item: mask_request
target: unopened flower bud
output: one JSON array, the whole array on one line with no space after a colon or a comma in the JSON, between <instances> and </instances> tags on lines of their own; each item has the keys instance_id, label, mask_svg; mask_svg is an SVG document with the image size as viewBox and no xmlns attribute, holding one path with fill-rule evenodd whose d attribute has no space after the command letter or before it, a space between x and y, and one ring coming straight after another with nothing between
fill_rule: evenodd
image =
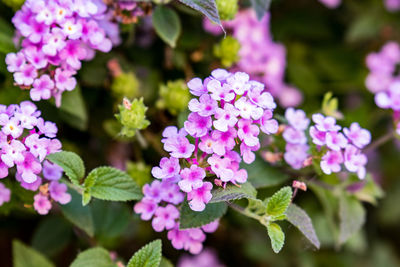
<instances>
[{"instance_id":1,"label":"unopened flower bud","mask_svg":"<svg viewBox=\"0 0 400 267\"><path fill-rule=\"evenodd\" d=\"M120 134L127 137L132 137L135 135L137 130L145 129L150 123L146 118L145 114L147 109L143 102L143 98L139 99L135 99L131 102L124 98L123 105L119 105L119 113L115 115L118 120L122 125L121 133Z\"/></svg>"},{"instance_id":2,"label":"unopened flower bud","mask_svg":"<svg viewBox=\"0 0 400 267\"><path fill-rule=\"evenodd\" d=\"M161 85L159 91L160 97L156 104L158 108L163 109L167 109L172 115L176 115L182 111L187 108L190 97L189 91L184 81L182 80L178 80L174 81L170 81L165 85Z\"/></svg>"},{"instance_id":3,"label":"unopened flower bud","mask_svg":"<svg viewBox=\"0 0 400 267\"><path fill-rule=\"evenodd\" d=\"M225 37L220 43L215 45L213 51L214 55L221 60L222 65L225 67L231 67L234 63L238 62L240 58L238 54L240 49L240 43L234 38L230 36Z\"/></svg>"}]
</instances>

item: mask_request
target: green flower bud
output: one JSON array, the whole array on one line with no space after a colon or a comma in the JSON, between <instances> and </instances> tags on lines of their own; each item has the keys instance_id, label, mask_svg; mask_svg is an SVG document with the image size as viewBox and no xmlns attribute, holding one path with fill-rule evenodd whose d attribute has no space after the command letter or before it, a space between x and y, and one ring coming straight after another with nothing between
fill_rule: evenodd
<instances>
[{"instance_id":1,"label":"green flower bud","mask_svg":"<svg viewBox=\"0 0 400 267\"><path fill-rule=\"evenodd\" d=\"M24 4L25 0L2 0L3 3L8 6L14 9L15 10L21 9L19 8Z\"/></svg>"},{"instance_id":2,"label":"green flower bud","mask_svg":"<svg viewBox=\"0 0 400 267\"><path fill-rule=\"evenodd\" d=\"M131 161L127 162L126 170L129 175L134 179L137 184L141 187L152 180L151 173L151 167L147 165L146 165L142 162L129 162Z\"/></svg>"},{"instance_id":3,"label":"green flower bud","mask_svg":"<svg viewBox=\"0 0 400 267\"><path fill-rule=\"evenodd\" d=\"M221 20L232 20L235 16L238 10L238 0L216 0L216 3L219 14Z\"/></svg>"},{"instance_id":4,"label":"green flower bud","mask_svg":"<svg viewBox=\"0 0 400 267\"><path fill-rule=\"evenodd\" d=\"M214 55L221 60L221 64L225 67L227 68L231 67L234 63L238 62L240 58L238 54L238 53L240 49L240 43L234 38L230 36L225 37L220 43L215 45L213 51Z\"/></svg>"},{"instance_id":5,"label":"green flower bud","mask_svg":"<svg viewBox=\"0 0 400 267\"><path fill-rule=\"evenodd\" d=\"M114 78L111 85L111 89L113 96L119 100L123 98L124 97L131 99L137 96L139 92L139 81L136 76L133 72L130 72L126 73L122 73Z\"/></svg>"},{"instance_id":6,"label":"green flower bud","mask_svg":"<svg viewBox=\"0 0 400 267\"><path fill-rule=\"evenodd\" d=\"M151 124L146 118L145 114L147 109L143 102L143 98L135 99L131 102L126 98L123 99L123 104L118 106L119 110L119 114L115 115L118 120L122 126L120 134L126 137L133 137L136 133L136 131L147 128Z\"/></svg>"},{"instance_id":7,"label":"green flower bud","mask_svg":"<svg viewBox=\"0 0 400 267\"><path fill-rule=\"evenodd\" d=\"M159 91L160 97L156 104L157 107L161 109L167 109L172 115L176 115L187 108L188 103L190 99L190 96L188 88L183 80L178 80L174 81L170 81L165 85L160 85Z\"/></svg>"}]
</instances>

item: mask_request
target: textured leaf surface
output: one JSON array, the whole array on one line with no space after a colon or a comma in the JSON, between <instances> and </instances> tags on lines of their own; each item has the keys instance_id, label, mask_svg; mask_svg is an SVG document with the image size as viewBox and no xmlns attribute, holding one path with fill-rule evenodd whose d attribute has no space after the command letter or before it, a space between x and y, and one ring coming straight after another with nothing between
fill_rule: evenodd
<instances>
[{"instance_id":1,"label":"textured leaf surface","mask_svg":"<svg viewBox=\"0 0 400 267\"><path fill-rule=\"evenodd\" d=\"M40 253L32 248L29 247L17 240L13 240L13 266L16 267L54 267L56 266L52 263Z\"/></svg>"},{"instance_id":2,"label":"textured leaf surface","mask_svg":"<svg viewBox=\"0 0 400 267\"><path fill-rule=\"evenodd\" d=\"M115 168L109 167L99 167L92 170L89 174L85 181L84 185L85 189L84 196L86 195L85 199L84 204L88 203L88 195L102 200L119 201L137 200L142 198L141 190L131 177L126 173L122 171Z\"/></svg>"},{"instance_id":3,"label":"textured leaf surface","mask_svg":"<svg viewBox=\"0 0 400 267\"><path fill-rule=\"evenodd\" d=\"M196 10L200 12L206 16L213 22L217 24L221 25L220 19L215 0L178 0L181 2Z\"/></svg>"},{"instance_id":4,"label":"textured leaf surface","mask_svg":"<svg viewBox=\"0 0 400 267\"><path fill-rule=\"evenodd\" d=\"M283 232L278 224L274 223L270 223L267 227L268 234L271 240L271 242L272 248L275 253L279 253L279 252L282 248L284 244L285 238L284 232Z\"/></svg>"},{"instance_id":5,"label":"textured leaf surface","mask_svg":"<svg viewBox=\"0 0 400 267\"><path fill-rule=\"evenodd\" d=\"M292 224L297 227L310 242L318 249L320 248L320 242L317 236L311 220L307 213L302 209L296 205L295 204L291 204L287 210L286 212L287 220Z\"/></svg>"},{"instance_id":6,"label":"textured leaf surface","mask_svg":"<svg viewBox=\"0 0 400 267\"><path fill-rule=\"evenodd\" d=\"M276 168L273 167L266 162L261 159L257 157L255 161L251 164L242 164L241 167L247 170L248 174L248 181L256 188L262 188L275 186L283 183L289 179L289 175L283 173Z\"/></svg>"},{"instance_id":7,"label":"textured leaf surface","mask_svg":"<svg viewBox=\"0 0 400 267\"><path fill-rule=\"evenodd\" d=\"M94 247L96 248L91 248L80 253L70 266L71 267L117 267L117 265L112 262L109 252L103 248L99 247Z\"/></svg>"},{"instance_id":8,"label":"textured leaf surface","mask_svg":"<svg viewBox=\"0 0 400 267\"><path fill-rule=\"evenodd\" d=\"M70 91L65 91L62 96L62 101L60 109L60 117L67 123L71 126L80 130L86 130L88 125L88 115L85 103L79 85L74 90Z\"/></svg>"},{"instance_id":9,"label":"textured leaf surface","mask_svg":"<svg viewBox=\"0 0 400 267\"><path fill-rule=\"evenodd\" d=\"M67 219L75 225L83 230L90 236L94 236L94 226L91 208L88 206L82 206L81 199L80 195L76 191L70 190L69 192L72 197L71 202L65 205L60 205L62 212Z\"/></svg>"},{"instance_id":10,"label":"textured leaf surface","mask_svg":"<svg viewBox=\"0 0 400 267\"><path fill-rule=\"evenodd\" d=\"M292 191L290 187L284 187L277 192L268 200L267 207L267 213L268 215L277 216L284 214L288 207L291 201L292 195Z\"/></svg>"},{"instance_id":11,"label":"textured leaf surface","mask_svg":"<svg viewBox=\"0 0 400 267\"><path fill-rule=\"evenodd\" d=\"M342 244L346 242L353 234L360 230L365 221L366 212L360 201L353 197L347 195L343 195L340 199L339 206L340 228L339 239L339 243Z\"/></svg>"},{"instance_id":12,"label":"textured leaf surface","mask_svg":"<svg viewBox=\"0 0 400 267\"><path fill-rule=\"evenodd\" d=\"M161 252L162 246L161 240L158 239L148 244L143 247L133 255L133 256L129 261L127 267L158 267L160 264L162 256Z\"/></svg>"},{"instance_id":13,"label":"textured leaf surface","mask_svg":"<svg viewBox=\"0 0 400 267\"><path fill-rule=\"evenodd\" d=\"M85 169L84 164L82 160L76 153L72 152L65 151L61 151L61 152L54 153L47 156L47 159L52 162L55 163L61 167L74 185L79 185L79 181L84 177L85 173Z\"/></svg>"},{"instance_id":14,"label":"textured leaf surface","mask_svg":"<svg viewBox=\"0 0 400 267\"><path fill-rule=\"evenodd\" d=\"M257 192L255 188L248 182L245 183L240 185L240 187L232 184L227 185L225 189L220 187L212 189L212 194L213 196L210 202L211 203L221 202L233 200L238 199L247 198L254 199L256 196Z\"/></svg>"},{"instance_id":15,"label":"textured leaf surface","mask_svg":"<svg viewBox=\"0 0 400 267\"><path fill-rule=\"evenodd\" d=\"M181 30L181 23L179 17L175 11L165 6L161 5L157 5L152 15L152 20L154 28L156 32L160 37L164 41L172 47L176 47L176 42L180 34Z\"/></svg>"},{"instance_id":16,"label":"textured leaf surface","mask_svg":"<svg viewBox=\"0 0 400 267\"><path fill-rule=\"evenodd\" d=\"M227 209L227 205L223 202L215 203L211 203L207 204L205 210L201 212L198 212L191 210L187 202L182 205L180 217L180 229L184 229L198 227L205 225L221 217L226 213Z\"/></svg>"}]
</instances>

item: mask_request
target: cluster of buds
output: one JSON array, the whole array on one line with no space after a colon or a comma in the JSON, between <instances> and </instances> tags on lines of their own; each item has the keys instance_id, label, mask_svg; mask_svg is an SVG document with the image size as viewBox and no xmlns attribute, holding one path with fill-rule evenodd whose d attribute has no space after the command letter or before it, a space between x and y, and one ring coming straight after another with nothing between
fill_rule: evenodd
<instances>
[{"instance_id":1,"label":"cluster of buds","mask_svg":"<svg viewBox=\"0 0 400 267\"><path fill-rule=\"evenodd\" d=\"M15 84L24 89L30 89L31 100L35 100L55 98L57 107L61 105L61 97L63 92L73 90L77 83L74 76L81 67L81 60L89 60L93 58L96 50L108 53L114 45L120 42L118 25L112 22L106 5L100 0L26 0L20 11L17 11L12 21L17 30L16 35L16 42L21 41L21 50L16 53L9 53L6 58L7 69L14 74Z\"/></svg>"},{"instance_id":2,"label":"cluster of buds","mask_svg":"<svg viewBox=\"0 0 400 267\"><path fill-rule=\"evenodd\" d=\"M125 137L129 138L135 136L136 132L139 130L147 128L150 123L146 118L145 114L148 108L143 104L143 98L135 99L131 102L126 98L123 99L123 104L118 106L119 110L119 113L115 115L119 122L121 123L122 127L120 134Z\"/></svg>"},{"instance_id":3,"label":"cluster of buds","mask_svg":"<svg viewBox=\"0 0 400 267\"><path fill-rule=\"evenodd\" d=\"M183 80L176 80L174 81L169 81L165 84L160 85L159 92L159 98L157 102L156 101L156 106L161 109L167 109L173 116L178 114L187 108L188 103L190 99L190 94L188 88Z\"/></svg>"},{"instance_id":4,"label":"cluster of buds","mask_svg":"<svg viewBox=\"0 0 400 267\"><path fill-rule=\"evenodd\" d=\"M64 204L68 203L72 197L67 193L67 185L57 182L61 178L63 172L62 168L44 159L49 154L60 151L61 147L60 141L56 138L57 128L55 124L51 122L43 120L40 116L40 112L32 102L26 101L18 105L12 105L8 106L0 105L0 179L9 176L9 170L16 166L15 178L23 188L33 191L38 191L34 198L34 207L39 214L47 214L52 205L51 200ZM2 202L10 200L9 193L3 185L1 188Z\"/></svg>"}]
</instances>

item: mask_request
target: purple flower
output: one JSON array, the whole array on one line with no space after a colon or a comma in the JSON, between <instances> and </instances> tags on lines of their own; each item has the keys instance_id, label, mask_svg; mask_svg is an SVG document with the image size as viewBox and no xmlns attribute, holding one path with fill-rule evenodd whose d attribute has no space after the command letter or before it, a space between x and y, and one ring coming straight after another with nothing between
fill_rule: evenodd
<instances>
[{"instance_id":1,"label":"purple flower","mask_svg":"<svg viewBox=\"0 0 400 267\"><path fill-rule=\"evenodd\" d=\"M209 96L211 95L205 94L204 94L200 96L199 100L198 100L194 98L193 99L189 101L188 106L189 110L193 112L197 112L200 116L207 117L214 115L216 109L218 105L216 101Z\"/></svg>"},{"instance_id":2,"label":"purple flower","mask_svg":"<svg viewBox=\"0 0 400 267\"><path fill-rule=\"evenodd\" d=\"M178 159L173 157L169 158L163 157L160 162L160 167L153 167L151 172L154 177L157 178L161 179L170 178L175 176L179 174L180 168L179 161Z\"/></svg>"},{"instance_id":3,"label":"purple flower","mask_svg":"<svg viewBox=\"0 0 400 267\"><path fill-rule=\"evenodd\" d=\"M340 164L343 163L343 156L341 151L328 151L322 158L320 164L321 168L324 173L329 175L333 172L338 172L342 169L341 168Z\"/></svg>"},{"instance_id":4,"label":"purple flower","mask_svg":"<svg viewBox=\"0 0 400 267\"><path fill-rule=\"evenodd\" d=\"M208 224L204 225L201 227L204 232L208 233L212 233L216 231L219 226L219 221L218 219Z\"/></svg>"},{"instance_id":5,"label":"purple flower","mask_svg":"<svg viewBox=\"0 0 400 267\"><path fill-rule=\"evenodd\" d=\"M208 154L212 154L214 151L214 146L216 142L211 136L207 134L200 139L201 141L199 144L199 149L204 152Z\"/></svg>"},{"instance_id":6,"label":"purple flower","mask_svg":"<svg viewBox=\"0 0 400 267\"><path fill-rule=\"evenodd\" d=\"M13 73L14 72L20 71L21 67L25 64L25 57L23 53L21 52L17 52L19 53L11 53L7 54L5 61L7 65L7 69L8 71Z\"/></svg>"},{"instance_id":7,"label":"purple flower","mask_svg":"<svg viewBox=\"0 0 400 267\"><path fill-rule=\"evenodd\" d=\"M52 122L48 121L45 122L42 118L38 118L37 123L37 125L36 125L39 130L41 134L43 134L47 137L52 138L56 137L56 135L58 131L56 124Z\"/></svg>"},{"instance_id":8,"label":"purple flower","mask_svg":"<svg viewBox=\"0 0 400 267\"><path fill-rule=\"evenodd\" d=\"M222 158L215 154L210 157L209 157L207 161L210 165L212 170L218 178L220 178L222 181L226 182L230 181L233 177L234 176L234 172L230 169L229 168L231 161L227 158Z\"/></svg>"},{"instance_id":9,"label":"purple flower","mask_svg":"<svg viewBox=\"0 0 400 267\"><path fill-rule=\"evenodd\" d=\"M243 157L243 161L248 164L251 164L255 159L255 155L253 152L253 151L257 151L260 149L260 145L259 144L254 146L248 146L244 143L243 142L240 146L240 152Z\"/></svg>"},{"instance_id":10,"label":"purple flower","mask_svg":"<svg viewBox=\"0 0 400 267\"><path fill-rule=\"evenodd\" d=\"M176 223L175 219L178 219L180 214L178 209L174 206L170 204L169 204L165 207L158 207L155 212L155 216L152 221L152 224L153 228L156 232L160 232L164 230L164 229L169 230L175 227Z\"/></svg>"},{"instance_id":11,"label":"purple flower","mask_svg":"<svg viewBox=\"0 0 400 267\"><path fill-rule=\"evenodd\" d=\"M220 156L222 156L226 154L226 152L231 150L235 147L236 143L235 144L235 139L237 136L237 131L233 127L229 128L228 129L228 130L224 132L218 130L214 130L212 133L212 140L215 140L212 144L212 148L213 152Z\"/></svg>"},{"instance_id":12,"label":"purple flower","mask_svg":"<svg viewBox=\"0 0 400 267\"><path fill-rule=\"evenodd\" d=\"M227 80L231 75L232 74L227 71L228 70L222 69L216 69L212 71L211 74L212 77L222 82L223 81Z\"/></svg>"},{"instance_id":13,"label":"purple flower","mask_svg":"<svg viewBox=\"0 0 400 267\"><path fill-rule=\"evenodd\" d=\"M65 36L60 28L53 28L51 32L44 37L45 44L42 49L42 50L46 55L50 56L54 56L65 47L66 43L65 40Z\"/></svg>"},{"instance_id":14,"label":"purple flower","mask_svg":"<svg viewBox=\"0 0 400 267\"><path fill-rule=\"evenodd\" d=\"M8 176L8 171L9 167L4 163L0 160L0 179L4 178Z\"/></svg>"},{"instance_id":15,"label":"purple flower","mask_svg":"<svg viewBox=\"0 0 400 267\"><path fill-rule=\"evenodd\" d=\"M35 182L31 183L29 183L25 182L19 173L17 172L15 176L16 180L19 182L20 182L21 187L27 190L33 191L37 191L42 184L43 180L38 176Z\"/></svg>"},{"instance_id":16,"label":"purple flower","mask_svg":"<svg viewBox=\"0 0 400 267\"><path fill-rule=\"evenodd\" d=\"M49 201L48 197L40 193L39 193L34 196L34 202L33 204L34 208L39 214L44 215L48 214L48 213L52 206L50 201Z\"/></svg>"},{"instance_id":17,"label":"purple flower","mask_svg":"<svg viewBox=\"0 0 400 267\"><path fill-rule=\"evenodd\" d=\"M186 137L187 133L185 129L183 128L178 131L177 127L170 126L164 129L163 134L162 134L164 138L160 141L164 144L164 149L170 153L172 157L179 158L190 158L195 148L194 144L190 144L189 140Z\"/></svg>"},{"instance_id":18,"label":"purple flower","mask_svg":"<svg viewBox=\"0 0 400 267\"><path fill-rule=\"evenodd\" d=\"M49 191L51 198L60 203L61 204L66 204L70 202L71 200L71 196L68 192L67 194L67 185L60 183L59 183L56 181L52 181L49 186Z\"/></svg>"},{"instance_id":19,"label":"purple flower","mask_svg":"<svg viewBox=\"0 0 400 267\"><path fill-rule=\"evenodd\" d=\"M260 86L255 86L248 92L248 96L251 102L252 102L256 105L264 109L274 109L276 108L276 104L272 96L269 92L263 92L264 88Z\"/></svg>"},{"instance_id":20,"label":"purple flower","mask_svg":"<svg viewBox=\"0 0 400 267\"><path fill-rule=\"evenodd\" d=\"M199 78L194 78L188 82L187 85L190 91L190 93L196 96L200 96L203 94L207 93L207 89L203 84L202 80Z\"/></svg>"},{"instance_id":21,"label":"purple flower","mask_svg":"<svg viewBox=\"0 0 400 267\"><path fill-rule=\"evenodd\" d=\"M263 109L257 106L251 102L247 100L245 99L247 98L242 97L235 102L235 106L239 111L240 116L245 119L251 119L257 120L261 118L263 114Z\"/></svg>"},{"instance_id":22,"label":"purple flower","mask_svg":"<svg viewBox=\"0 0 400 267\"><path fill-rule=\"evenodd\" d=\"M328 132L326 135L326 143L327 147L333 150L338 151L342 148L345 148L348 142L344 135L342 133L332 132Z\"/></svg>"},{"instance_id":23,"label":"purple flower","mask_svg":"<svg viewBox=\"0 0 400 267\"><path fill-rule=\"evenodd\" d=\"M16 163L18 173L21 174L21 178L27 183L32 183L36 181L38 176L36 175L41 172L42 168L41 164L33 154L29 152L23 152L24 160Z\"/></svg>"},{"instance_id":24,"label":"purple flower","mask_svg":"<svg viewBox=\"0 0 400 267\"><path fill-rule=\"evenodd\" d=\"M42 51L36 47L34 46L30 46L24 50L24 53L28 62L32 64L36 69L42 69L46 67L48 63L48 61L46 57Z\"/></svg>"},{"instance_id":25,"label":"purple flower","mask_svg":"<svg viewBox=\"0 0 400 267\"><path fill-rule=\"evenodd\" d=\"M334 131L338 131L342 128L340 126L336 125L336 121L335 118L331 117L325 117L321 114L314 114L312 117L313 121L316 123L315 127L320 131L326 132L331 131L336 132Z\"/></svg>"},{"instance_id":26,"label":"purple flower","mask_svg":"<svg viewBox=\"0 0 400 267\"><path fill-rule=\"evenodd\" d=\"M199 115L200 114L193 112L195 113L190 113L188 117L188 120L184 122L184 127L185 129L191 136L196 137L201 137L207 134L208 130L212 127L212 122L211 117L203 117Z\"/></svg>"},{"instance_id":27,"label":"purple flower","mask_svg":"<svg viewBox=\"0 0 400 267\"><path fill-rule=\"evenodd\" d=\"M145 184L142 189L145 198L151 199L157 203L159 203L162 199L162 194L161 196L162 189L162 185L160 181L155 180L149 185L150 184Z\"/></svg>"},{"instance_id":28,"label":"purple flower","mask_svg":"<svg viewBox=\"0 0 400 267\"><path fill-rule=\"evenodd\" d=\"M369 131L360 127L358 123L355 122L351 124L349 129L344 127L343 131L347 137L356 147L361 148L362 148L369 144L371 140L371 135Z\"/></svg>"},{"instance_id":29,"label":"purple flower","mask_svg":"<svg viewBox=\"0 0 400 267\"><path fill-rule=\"evenodd\" d=\"M272 117L273 115L271 110L265 110L263 115L260 120L260 130L266 134L274 134L278 132L278 128L279 128L278 122L274 119L272 119Z\"/></svg>"},{"instance_id":30,"label":"purple flower","mask_svg":"<svg viewBox=\"0 0 400 267\"><path fill-rule=\"evenodd\" d=\"M230 88L238 95L242 95L249 90L250 86L250 84L248 84L249 79L249 75L247 73L241 72L237 72L227 78L227 82Z\"/></svg>"},{"instance_id":31,"label":"purple flower","mask_svg":"<svg viewBox=\"0 0 400 267\"><path fill-rule=\"evenodd\" d=\"M227 102L232 101L235 97L235 95L230 88L229 85L225 84L222 85L220 81L213 79L215 80L210 80L207 84L207 88L210 93L211 91L211 97L215 100L219 101L223 100Z\"/></svg>"},{"instance_id":32,"label":"purple flower","mask_svg":"<svg viewBox=\"0 0 400 267\"><path fill-rule=\"evenodd\" d=\"M309 131L310 135L312 138L313 143L317 145L321 146L325 145L326 141L326 132L322 131L319 131L315 126L311 126Z\"/></svg>"},{"instance_id":33,"label":"purple flower","mask_svg":"<svg viewBox=\"0 0 400 267\"><path fill-rule=\"evenodd\" d=\"M391 12L395 12L400 10L400 0L384 0L384 3L387 10Z\"/></svg>"},{"instance_id":34,"label":"purple flower","mask_svg":"<svg viewBox=\"0 0 400 267\"><path fill-rule=\"evenodd\" d=\"M39 134L30 134L25 140L25 146L29 148L29 150L35 157L39 158L40 162L42 162L47 155L47 141L49 141L45 138L39 138Z\"/></svg>"},{"instance_id":35,"label":"purple flower","mask_svg":"<svg viewBox=\"0 0 400 267\"><path fill-rule=\"evenodd\" d=\"M69 91L73 90L76 86L77 83L75 78L71 75L73 74L72 72L67 70L63 70L59 68L57 68L55 72L55 84L58 89L62 91L66 90Z\"/></svg>"},{"instance_id":36,"label":"purple flower","mask_svg":"<svg viewBox=\"0 0 400 267\"><path fill-rule=\"evenodd\" d=\"M182 203L185 197L183 193L180 190L179 186L173 181L169 182L168 180L163 180L161 186L161 197L163 201L171 203L175 205Z\"/></svg>"},{"instance_id":37,"label":"purple flower","mask_svg":"<svg viewBox=\"0 0 400 267\"><path fill-rule=\"evenodd\" d=\"M81 60L85 59L87 55L86 49L83 47L81 42L79 41L68 41L63 49L60 53L60 58L66 62L70 67L77 70L81 68Z\"/></svg>"},{"instance_id":38,"label":"purple flower","mask_svg":"<svg viewBox=\"0 0 400 267\"><path fill-rule=\"evenodd\" d=\"M50 99L51 95L51 92L54 88L54 83L52 79L47 75L43 75L34 81L32 89L30 91L31 100L38 101L42 99L46 99L44 100Z\"/></svg>"},{"instance_id":39,"label":"purple flower","mask_svg":"<svg viewBox=\"0 0 400 267\"><path fill-rule=\"evenodd\" d=\"M304 131L295 129L295 128L288 126L290 127L286 127L283 133L283 136L286 141L291 143L292 144L305 144L307 141L306 135L305 135Z\"/></svg>"},{"instance_id":40,"label":"purple flower","mask_svg":"<svg viewBox=\"0 0 400 267\"><path fill-rule=\"evenodd\" d=\"M180 258L178 262L177 267L210 267L208 266L217 267L224 267L224 265L220 263L217 256L215 252L209 249L204 249L201 253L195 256L191 256L185 255Z\"/></svg>"},{"instance_id":41,"label":"purple flower","mask_svg":"<svg viewBox=\"0 0 400 267\"><path fill-rule=\"evenodd\" d=\"M306 116L305 112L304 111L300 109L296 110L292 108L288 108L285 112L285 116L288 121L289 125L293 127L295 129L302 131L306 130L310 122L310 121Z\"/></svg>"},{"instance_id":42,"label":"purple flower","mask_svg":"<svg viewBox=\"0 0 400 267\"><path fill-rule=\"evenodd\" d=\"M217 108L215 116L216 119L213 123L214 127L218 130L224 132L228 131L228 127L234 127L238 120L237 117L239 115L239 111L232 105L228 103L229 104L225 104L223 109L219 108Z\"/></svg>"},{"instance_id":43,"label":"purple flower","mask_svg":"<svg viewBox=\"0 0 400 267\"><path fill-rule=\"evenodd\" d=\"M181 190L185 192L190 192L195 189L200 188L203 184L203 179L205 178L206 174L203 168L196 166L198 165L193 165L189 168L186 168L181 171L180 176L181 174L182 179L178 184Z\"/></svg>"},{"instance_id":44,"label":"purple flower","mask_svg":"<svg viewBox=\"0 0 400 267\"><path fill-rule=\"evenodd\" d=\"M205 204L206 204L210 201L212 197L211 190L213 186L210 182L204 182L202 186L196 189L195 189L188 193L187 198L188 199L190 208L195 211L203 211L205 208Z\"/></svg>"},{"instance_id":45,"label":"purple flower","mask_svg":"<svg viewBox=\"0 0 400 267\"><path fill-rule=\"evenodd\" d=\"M22 85L28 86L33 84L34 80L37 76L37 71L33 65L29 64L23 64L18 71L14 73L14 79L17 84Z\"/></svg>"},{"instance_id":46,"label":"purple flower","mask_svg":"<svg viewBox=\"0 0 400 267\"><path fill-rule=\"evenodd\" d=\"M364 179L366 174L366 171L365 166L367 163L367 158L363 153L362 155L361 151L354 146L352 145L348 145L345 150L344 155L344 164L348 171L357 173L357 174L360 179Z\"/></svg>"},{"instance_id":47,"label":"purple flower","mask_svg":"<svg viewBox=\"0 0 400 267\"><path fill-rule=\"evenodd\" d=\"M337 8L341 3L342 0L319 0L319 2L320 2L326 6L327 7L331 9Z\"/></svg>"},{"instance_id":48,"label":"purple flower","mask_svg":"<svg viewBox=\"0 0 400 267\"><path fill-rule=\"evenodd\" d=\"M139 202L135 204L134 208L134 212L138 214L141 214L141 219L146 221L151 219L155 212L158 206L156 202L152 199L147 198L145 197Z\"/></svg>"},{"instance_id":49,"label":"purple flower","mask_svg":"<svg viewBox=\"0 0 400 267\"><path fill-rule=\"evenodd\" d=\"M285 149L284 158L285 160L292 168L297 170L303 168L303 164L304 162L307 158L309 156L307 152L309 148L309 146L305 144L295 144L287 143Z\"/></svg>"},{"instance_id":50,"label":"purple flower","mask_svg":"<svg viewBox=\"0 0 400 267\"><path fill-rule=\"evenodd\" d=\"M3 183L0 183L0 206L1 206L5 203L10 201L11 197L11 190L6 187L5 187Z\"/></svg>"},{"instance_id":51,"label":"purple flower","mask_svg":"<svg viewBox=\"0 0 400 267\"><path fill-rule=\"evenodd\" d=\"M21 127L25 128L26 129L33 129L34 125L35 127L37 123L37 118L40 114L40 111L37 111L37 107L32 102L28 101L24 101L23 103L22 101L19 107L21 107L14 112L14 118L18 119L20 122Z\"/></svg>"},{"instance_id":52,"label":"purple flower","mask_svg":"<svg viewBox=\"0 0 400 267\"><path fill-rule=\"evenodd\" d=\"M20 125L20 123L18 119L16 118L11 118L10 120L9 116L3 113L4 114L0 114L0 125L2 125L2 132L6 135L10 135L14 138L17 138L21 136L23 132L23 128Z\"/></svg>"},{"instance_id":53,"label":"purple flower","mask_svg":"<svg viewBox=\"0 0 400 267\"><path fill-rule=\"evenodd\" d=\"M53 181L58 180L61 178L63 173L63 169L59 166L58 165L47 160L46 159L43 163L42 170L43 176L45 179Z\"/></svg>"},{"instance_id":54,"label":"purple flower","mask_svg":"<svg viewBox=\"0 0 400 267\"><path fill-rule=\"evenodd\" d=\"M1 159L7 166L12 167L13 167L15 163L18 163L24 161L24 157L23 152L27 150L26 149L25 147L20 141L16 140L12 140L9 144L7 143L3 145L2 150L3 154L1 155Z\"/></svg>"},{"instance_id":55,"label":"purple flower","mask_svg":"<svg viewBox=\"0 0 400 267\"><path fill-rule=\"evenodd\" d=\"M252 120L241 119L238 123L238 136L246 145L251 146L255 146L259 144L259 140L257 136L259 135L259 129L257 125L253 124L252 125Z\"/></svg>"}]
</instances>

